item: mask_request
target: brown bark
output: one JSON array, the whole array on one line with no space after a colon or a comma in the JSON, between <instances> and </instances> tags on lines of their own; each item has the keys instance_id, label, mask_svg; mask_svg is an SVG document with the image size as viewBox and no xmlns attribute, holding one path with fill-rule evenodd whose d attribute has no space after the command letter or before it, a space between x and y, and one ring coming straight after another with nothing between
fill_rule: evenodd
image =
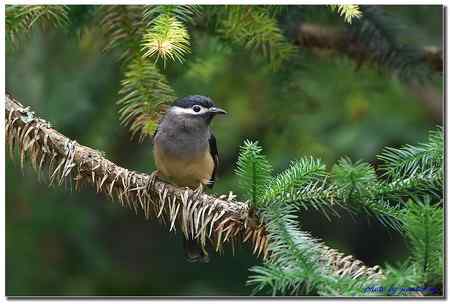
<instances>
[{"instance_id":1,"label":"brown bark","mask_svg":"<svg viewBox=\"0 0 450 304\"><path fill-rule=\"evenodd\" d=\"M358 62L370 62L372 57L372 52L364 44L350 36L347 32L326 26L304 23L297 28L296 35L296 39L295 43L302 48L308 48L315 49L319 51L331 51L340 53L348 56ZM441 49L434 47L424 47L421 52L421 60L430 66L432 70L443 73L443 55Z\"/></svg>"}]
</instances>

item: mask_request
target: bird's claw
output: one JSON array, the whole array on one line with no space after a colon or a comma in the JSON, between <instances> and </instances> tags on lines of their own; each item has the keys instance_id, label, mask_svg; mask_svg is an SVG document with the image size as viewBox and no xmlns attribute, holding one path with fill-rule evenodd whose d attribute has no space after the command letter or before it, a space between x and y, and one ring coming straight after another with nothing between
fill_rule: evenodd
<instances>
[{"instance_id":1,"label":"bird's claw","mask_svg":"<svg viewBox=\"0 0 450 304\"><path fill-rule=\"evenodd\" d=\"M203 185L201 182L198 187L194 190L194 197L197 198L203 193Z\"/></svg>"},{"instance_id":2,"label":"bird's claw","mask_svg":"<svg viewBox=\"0 0 450 304\"><path fill-rule=\"evenodd\" d=\"M150 188L153 188L154 185L158 176L159 171L157 170L153 171L150 175L150 177L149 184Z\"/></svg>"}]
</instances>

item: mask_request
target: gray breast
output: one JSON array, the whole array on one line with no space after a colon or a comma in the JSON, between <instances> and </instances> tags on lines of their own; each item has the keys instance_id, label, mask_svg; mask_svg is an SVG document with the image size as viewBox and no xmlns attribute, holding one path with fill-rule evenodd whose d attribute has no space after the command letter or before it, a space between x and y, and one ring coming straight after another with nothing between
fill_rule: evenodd
<instances>
[{"instance_id":1,"label":"gray breast","mask_svg":"<svg viewBox=\"0 0 450 304\"><path fill-rule=\"evenodd\" d=\"M154 143L161 152L174 157L186 159L194 158L198 155L204 153L209 147L209 127L195 122L177 119L176 117L172 117L169 115L166 116L158 127L158 131L154 139Z\"/></svg>"}]
</instances>

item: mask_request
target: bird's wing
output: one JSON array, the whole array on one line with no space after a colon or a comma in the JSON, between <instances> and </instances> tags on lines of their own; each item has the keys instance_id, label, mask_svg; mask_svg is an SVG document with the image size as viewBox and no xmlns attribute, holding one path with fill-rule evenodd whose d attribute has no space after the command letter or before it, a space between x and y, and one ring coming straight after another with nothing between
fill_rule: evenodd
<instances>
[{"instance_id":1,"label":"bird's wing","mask_svg":"<svg viewBox=\"0 0 450 304\"><path fill-rule=\"evenodd\" d=\"M211 133L209 140L209 144L210 152L214 162L214 168L209 182L208 185L209 188L212 188L214 184L216 179L216 175L219 162L219 157L216 140L215 136Z\"/></svg>"},{"instance_id":2,"label":"bird's wing","mask_svg":"<svg viewBox=\"0 0 450 304\"><path fill-rule=\"evenodd\" d=\"M158 131L158 127L156 127L152 137L152 143L154 143L154 140L156 135Z\"/></svg>"}]
</instances>

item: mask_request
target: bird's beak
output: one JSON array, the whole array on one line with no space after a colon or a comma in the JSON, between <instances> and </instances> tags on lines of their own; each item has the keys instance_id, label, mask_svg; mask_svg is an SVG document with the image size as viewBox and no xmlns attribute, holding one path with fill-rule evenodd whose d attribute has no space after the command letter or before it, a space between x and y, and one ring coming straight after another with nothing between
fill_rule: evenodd
<instances>
[{"instance_id":1,"label":"bird's beak","mask_svg":"<svg viewBox=\"0 0 450 304\"><path fill-rule=\"evenodd\" d=\"M228 113L224 110L220 108L216 107L211 107L210 109L209 107L209 111L210 113L219 114L226 114Z\"/></svg>"}]
</instances>

